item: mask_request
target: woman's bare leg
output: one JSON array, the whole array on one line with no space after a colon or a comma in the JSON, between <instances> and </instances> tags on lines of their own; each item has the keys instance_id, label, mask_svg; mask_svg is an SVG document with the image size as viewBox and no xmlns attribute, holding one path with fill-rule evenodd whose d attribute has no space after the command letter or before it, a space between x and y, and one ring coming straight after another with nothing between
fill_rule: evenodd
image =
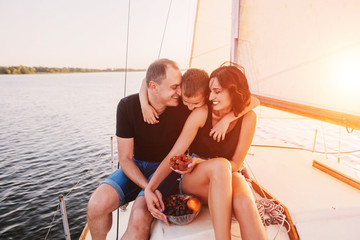
<instances>
[{"instance_id":1,"label":"woman's bare leg","mask_svg":"<svg viewBox=\"0 0 360 240\"><path fill-rule=\"evenodd\" d=\"M201 198L203 202L208 203L209 208L215 232L216 239L231 239L231 224L232 202L232 182L231 166L227 159L211 159L196 166L194 170L190 174L186 174L183 179L182 188L184 192L195 195Z\"/></svg>"},{"instance_id":2,"label":"woman's bare leg","mask_svg":"<svg viewBox=\"0 0 360 240\"><path fill-rule=\"evenodd\" d=\"M257 209L253 195L249 186L244 177L241 174L236 173L232 174L233 194L233 210L236 218L240 226L241 236L242 240L258 240L267 239L267 235L259 214Z\"/></svg>"}]
</instances>

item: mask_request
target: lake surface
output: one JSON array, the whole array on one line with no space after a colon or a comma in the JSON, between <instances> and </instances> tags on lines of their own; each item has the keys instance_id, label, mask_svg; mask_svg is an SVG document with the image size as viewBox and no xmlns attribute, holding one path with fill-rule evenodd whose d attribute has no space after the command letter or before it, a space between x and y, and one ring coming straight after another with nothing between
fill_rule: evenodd
<instances>
[{"instance_id":1,"label":"lake surface","mask_svg":"<svg viewBox=\"0 0 360 240\"><path fill-rule=\"evenodd\" d=\"M115 134L116 106L124 94L124 73L84 73L78 74L6 75L0 75L0 239L44 239L50 229L47 239L64 239L64 235L58 203L59 194L66 195L66 204L71 235L72 239L78 239L86 222L86 206L91 193L111 171L110 137ZM316 149L324 152L324 141L328 152L337 152L341 135L341 151L360 150L360 135L358 131L348 134L345 129L311 120L285 117L278 119L265 117L259 119L254 140L255 144L263 140L284 141L297 146L311 149L313 144L314 130L318 129ZM137 92L145 72L127 74L127 94ZM342 162L360 170L359 153L342 155ZM329 155L329 158L336 159L337 155ZM264 116L261 110L259 116Z\"/></svg>"}]
</instances>

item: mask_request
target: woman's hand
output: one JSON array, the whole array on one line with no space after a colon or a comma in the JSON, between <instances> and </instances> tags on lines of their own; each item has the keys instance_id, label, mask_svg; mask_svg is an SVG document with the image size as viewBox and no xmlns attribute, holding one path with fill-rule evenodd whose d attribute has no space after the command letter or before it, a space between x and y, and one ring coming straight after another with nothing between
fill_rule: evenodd
<instances>
[{"instance_id":1,"label":"woman's hand","mask_svg":"<svg viewBox=\"0 0 360 240\"><path fill-rule=\"evenodd\" d=\"M155 124L159 122L158 119L159 117L156 111L151 105L147 104L142 104L141 107L142 112L144 121L149 124Z\"/></svg>"},{"instance_id":2,"label":"woman's hand","mask_svg":"<svg viewBox=\"0 0 360 240\"><path fill-rule=\"evenodd\" d=\"M151 188L145 188L145 189L144 193L147 206L149 211L153 217L160 220L165 222L168 225L170 225L165 214L163 214L163 212L165 209L164 203L163 203L162 199L162 195L160 191L156 189L153 193L150 189Z\"/></svg>"}]
</instances>

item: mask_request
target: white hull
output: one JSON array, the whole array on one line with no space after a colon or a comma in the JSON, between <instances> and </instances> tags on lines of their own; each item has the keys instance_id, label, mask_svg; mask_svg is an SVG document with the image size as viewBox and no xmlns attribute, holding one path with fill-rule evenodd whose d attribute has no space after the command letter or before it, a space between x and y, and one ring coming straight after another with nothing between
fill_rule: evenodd
<instances>
[{"instance_id":1,"label":"white hull","mask_svg":"<svg viewBox=\"0 0 360 240\"><path fill-rule=\"evenodd\" d=\"M315 156L310 152L300 150L259 147L251 147L246 161L250 170L254 173L256 180L288 209L300 239L328 239L345 240L360 239L360 191L311 166ZM183 226L167 226L159 221L154 222L150 239L158 240L167 239L215 239L208 208L203 208L197 218L190 224ZM120 236L125 232L130 211L131 204L126 212L120 212ZM233 221L232 228L232 239L240 239L238 224ZM269 239L273 239L277 232L278 227L275 225L267 228ZM114 223L107 239L116 239L115 212L113 213ZM276 239L290 239L284 229L277 235ZM92 239L88 232L85 239ZM276 145L286 146L277 142ZM273 146L274 143L265 142ZM257 144L266 144L264 143L253 143Z\"/></svg>"}]
</instances>

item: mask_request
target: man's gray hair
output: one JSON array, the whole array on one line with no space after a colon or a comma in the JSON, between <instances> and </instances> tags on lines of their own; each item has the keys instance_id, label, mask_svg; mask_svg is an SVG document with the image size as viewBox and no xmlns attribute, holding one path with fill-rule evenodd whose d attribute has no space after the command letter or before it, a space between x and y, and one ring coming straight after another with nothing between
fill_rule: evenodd
<instances>
[{"instance_id":1,"label":"man's gray hair","mask_svg":"<svg viewBox=\"0 0 360 240\"><path fill-rule=\"evenodd\" d=\"M162 59L158 59L153 62L148 68L146 74L146 80L147 86L149 86L149 82L152 81L157 82L155 83L161 84L162 80L166 78L166 71L167 67L171 67L176 70L178 70L180 71L177 65L174 61L164 58Z\"/></svg>"}]
</instances>

